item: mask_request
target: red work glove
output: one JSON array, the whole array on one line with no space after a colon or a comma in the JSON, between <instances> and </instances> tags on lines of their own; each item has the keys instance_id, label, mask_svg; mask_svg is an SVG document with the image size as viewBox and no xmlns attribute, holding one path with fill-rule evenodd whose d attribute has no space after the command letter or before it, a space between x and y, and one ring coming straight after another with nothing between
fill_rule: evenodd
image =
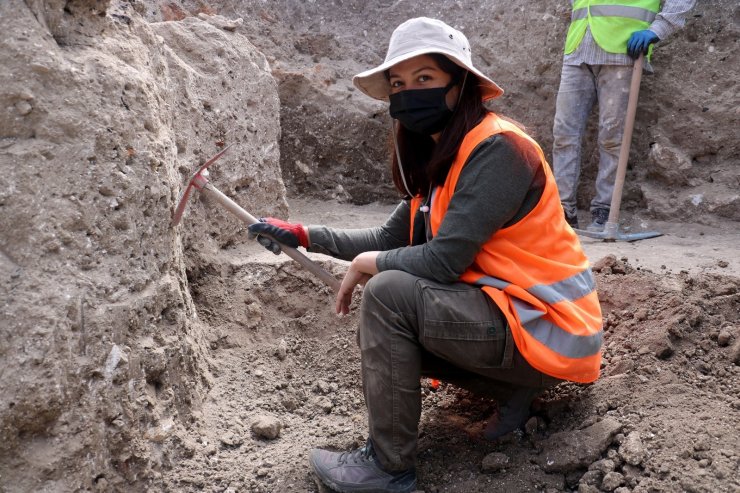
<instances>
[{"instance_id":1,"label":"red work glove","mask_svg":"<svg viewBox=\"0 0 740 493\"><path fill-rule=\"evenodd\" d=\"M260 218L258 223L253 224L248 227L249 235L257 238L258 242L274 253L278 255L281 251L279 243L295 248L301 246L308 249L308 238L305 230L302 224L298 223L291 223L271 217Z\"/></svg>"}]
</instances>

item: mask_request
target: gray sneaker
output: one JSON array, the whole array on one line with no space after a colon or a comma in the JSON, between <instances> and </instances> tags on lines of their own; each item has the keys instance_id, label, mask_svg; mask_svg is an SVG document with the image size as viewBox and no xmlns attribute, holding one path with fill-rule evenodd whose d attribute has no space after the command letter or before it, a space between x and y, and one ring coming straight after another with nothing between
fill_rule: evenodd
<instances>
[{"instance_id":1,"label":"gray sneaker","mask_svg":"<svg viewBox=\"0 0 740 493\"><path fill-rule=\"evenodd\" d=\"M604 230L605 224L608 220L609 214L609 209L601 208L596 208L591 211L592 217L592 222L587 228L588 231L593 232L601 232Z\"/></svg>"},{"instance_id":2,"label":"gray sneaker","mask_svg":"<svg viewBox=\"0 0 740 493\"><path fill-rule=\"evenodd\" d=\"M416 488L416 473L414 468L398 473L389 473L384 471L379 463L372 447L372 443L369 439L364 447L348 452L339 453L320 449L312 449L309 455L309 462L317 477L327 486L340 493L412 493Z\"/></svg>"}]
</instances>

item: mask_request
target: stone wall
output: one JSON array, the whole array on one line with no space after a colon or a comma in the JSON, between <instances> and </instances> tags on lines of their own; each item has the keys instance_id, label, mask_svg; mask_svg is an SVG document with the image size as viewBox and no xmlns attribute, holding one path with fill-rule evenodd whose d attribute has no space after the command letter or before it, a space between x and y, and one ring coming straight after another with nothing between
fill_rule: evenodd
<instances>
[{"instance_id":1,"label":"stone wall","mask_svg":"<svg viewBox=\"0 0 740 493\"><path fill-rule=\"evenodd\" d=\"M121 484L146 484L179 453L177 431L188 427L211 383L205 330L190 296L187 273L229 244L245 241L244 227L216 205L194 197L181 225L173 228L169 222L180 192L191 172L224 144L234 145L213 168L212 183L239 203L266 213L286 215L285 189L279 171L279 103L277 87L264 56L242 35L234 32L237 25L221 17L189 17L181 21L150 24L127 2L26 2L11 0L0 3L0 166L3 176L0 188L0 299L2 303L0 358L0 491L38 491L38 485L58 491L125 489Z\"/></svg>"}]
</instances>

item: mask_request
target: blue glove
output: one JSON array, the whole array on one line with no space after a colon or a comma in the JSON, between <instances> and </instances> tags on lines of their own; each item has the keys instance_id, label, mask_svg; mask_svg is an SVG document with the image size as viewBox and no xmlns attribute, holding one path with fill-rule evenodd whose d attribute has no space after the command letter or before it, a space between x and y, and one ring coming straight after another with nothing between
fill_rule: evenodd
<instances>
[{"instance_id":1,"label":"blue glove","mask_svg":"<svg viewBox=\"0 0 740 493\"><path fill-rule=\"evenodd\" d=\"M642 30L633 32L627 43L627 54L634 59L637 59L641 53L647 53L650 45L660 40L659 38L655 33L650 30Z\"/></svg>"}]
</instances>

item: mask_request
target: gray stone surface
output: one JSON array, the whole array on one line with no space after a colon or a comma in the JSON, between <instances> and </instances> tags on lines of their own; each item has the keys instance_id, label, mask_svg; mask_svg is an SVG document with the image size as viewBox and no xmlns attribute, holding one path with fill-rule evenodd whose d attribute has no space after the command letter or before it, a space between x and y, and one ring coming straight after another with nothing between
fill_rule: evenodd
<instances>
[{"instance_id":1,"label":"gray stone surface","mask_svg":"<svg viewBox=\"0 0 740 493\"><path fill-rule=\"evenodd\" d=\"M541 461L542 467L549 472L564 472L571 471L587 466L596 460L607 448L611 443L614 435L620 431L622 426L620 422L612 418L607 417L585 429L555 433L545 441L545 453Z\"/></svg>"},{"instance_id":2,"label":"gray stone surface","mask_svg":"<svg viewBox=\"0 0 740 493\"><path fill-rule=\"evenodd\" d=\"M647 453L638 432L630 432L627 436L624 442L619 446L619 454L626 463L635 466L641 465L645 458Z\"/></svg>"}]
</instances>

